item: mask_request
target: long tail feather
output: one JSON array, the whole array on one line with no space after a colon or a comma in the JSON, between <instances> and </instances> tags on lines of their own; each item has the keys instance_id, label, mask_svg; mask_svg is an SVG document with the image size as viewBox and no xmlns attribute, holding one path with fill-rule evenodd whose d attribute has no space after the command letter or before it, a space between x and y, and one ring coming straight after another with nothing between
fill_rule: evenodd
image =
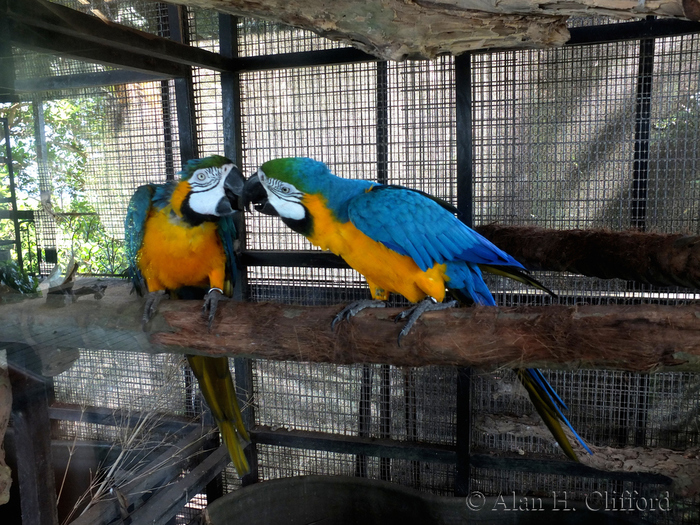
<instances>
[{"instance_id":1,"label":"long tail feather","mask_svg":"<svg viewBox=\"0 0 700 525\"><path fill-rule=\"evenodd\" d=\"M517 369L516 374L527 391L532 402L536 409L563 451L571 459L578 462L578 458L561 426L560 421L565 424L588 453L592 454L590 449L575 430L562 411L569 409L539 370L535 369ZM507 277L542 290L556 297L554 293L545 286L518 269L508 266L495 266L484 264L478 264L479 269L495 274ZM484 282L480 279L472 281L475 283L471 288L467 287L460 289L450 289L449 292L460 301L467 304L471 302L482 305L496 305L495 301L488 291L479 289L478 284Z\"/></svg>"},{"instance_id":2,"label":"long tail feather","mask_svg":"<svg viewBox=\"0 0 700 525\"><path fill-rule=\"evenodd\" d=\"M187 359L199 383L200 388L218 426L222 440L240 477L250 472L250 468L245 456L243 448L250 442L250 438L244 426L233 383L226 357L213 357L188 355Z\"/></svg>"},{"instance_id":3,"label":"long tail feather","mask_svg":"<svg viewBox=\"0 0 700 525\"><path fill-rule=\"evenodd\" d=\"M593 453L576 431L561 410L569 410L539 370L535 369L519 369L515 372L528 393L533 404L559 445L567 456L571 459L578 462L578 458L561 426L560 421L563 421L572 432L577 440L589 454Z\"/></svg>"},{"instance_id":4,"label":"long tail feather","mask_svg":"<svg viewBox=\"0 0 700 525\"><path fill-rule=\"evenodd\" d=\"M478 264L480 269L489 273L510 278L519 282L532 286L545 292L554 297L558 297L556 294L540 282L518 269L510 266L499 266L483 264Z\"/></svg>"}]
</instances>

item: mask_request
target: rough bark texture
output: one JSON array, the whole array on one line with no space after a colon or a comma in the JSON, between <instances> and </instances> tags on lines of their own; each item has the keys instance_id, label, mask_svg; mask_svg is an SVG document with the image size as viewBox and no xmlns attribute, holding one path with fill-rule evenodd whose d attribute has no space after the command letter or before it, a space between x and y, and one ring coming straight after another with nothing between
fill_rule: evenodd
<instances>
[{"instance_id":1,"label":"rough bark texture","mask_svg":"<svg viewBox=\"0 0 700 525\"><path fill-rule=\"evenodd\" d=\"M537 2L528 0L389 0L328 2L319 0L176 0L177 3L213 9L227 13L266 19L313 31L328 38L345 42L383 59L398 60L409 58L432 58L439 54L450 53L454 55L477 49L520 47L546 47L562 45L570 38L564 22L569 15L591 16L602 15L624 18L652 15L689 18L696 20L700 11L700 0L662 0L642 2L635 0L581 0L572 2L560 0Z\"/></svg>"},{"instance_id":2,"label":"rough bark texture","mask_svg":"<svg viewBox=\"0 0 700 525\"><path fill-rule=\"evenodd\" d=\"M40 360L57 358L48 350L60 348L59 357L68 349L83 348L113 349L154 353L165 352L254 356L271 359L342 363L383 363L401 366L443 365L476 366L547 366L555 368L597 367L644 371L657 369L676 370L700 369L700 305L673 307L660 305L496 308L463 308L425 314L398 348L396 341L401 326L392 320L399 309L378 309L362 312L350 322L342 323L336 332L330 331L330 321L340 307L307 307L265 303L247 303L221 302L211 334L207 330L199 301L163 301L148 333L141 330L140 322L142 302L127 293L128 287L118 285L107 289L104 298L81 297L75 304L56 308L39 299L0 305L0 343L23 343L46 351L36 352ZM51 363L39 362L32 368L38 371L52 368Z\"/></svg>"},{"instance_id":3,"label":"rough bark texture","mask_svg":"<svg viewBox=\"0 0 700 525\"><path fill-rule=\"evenodd\" d=\"M700 306L674 307L647 305L624 307L607 306L494 308L486 307L464 308L425 314L399 346L395 343L400 326L393 319L399 309L376 309L362 312L350 322L341 324L336 334L329 329L329 321L339 308L299 307L268 303L260 304L230 303L223 306L220 321L210 334L192 311L181 309L162 312L169 326L178 331L153 334L152 341L158 345L193 347L208 354L248 355L273 359L341 363L382 363L400 366L446 365L451 366L548 366L568 368L592 367L645 371L657 369L696 369L700 363Z\"/></svg>"},{"instance_id":4,"label":"rough bark texture","mask_svg":"<svg viewBox=\"0 0 700 525\"><path fill-rule=\"evenodd\" d=\"M638 231L616 232L605 230L565 230L561 231L532 227L502 226L493 224L476 228L476 230L506 252L512 254L528 269L562 271L603 278L621 278L659 286L678 286L700 289L700 236L691 236L679 234L658 234Z\"/></svg>"}]
</instances>

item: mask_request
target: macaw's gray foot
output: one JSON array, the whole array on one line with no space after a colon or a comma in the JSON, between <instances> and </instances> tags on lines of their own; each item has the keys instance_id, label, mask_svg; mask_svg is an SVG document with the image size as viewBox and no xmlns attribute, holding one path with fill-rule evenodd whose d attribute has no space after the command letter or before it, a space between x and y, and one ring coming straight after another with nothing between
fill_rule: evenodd
<instances>
[{"instance_id":1,"label":"macaw's gray foot","mask_svg":"<svg viewBox=\"0 0 700 525\"><path fill-rule=\"evenodd\" d=\"M353 302L348 305L339 312L332 321L331 328L333 331L338 322L349 319L361 311L367 308L382 308L386 306L386 302L372 299L370 300L362 300Z\"/></svg>"},{"instance_id":2,"label":"macaw's gray foot","mask_svg":"<svg viewBox=\"0 0 700 525\"><path fill-rule=\"evenodd\" d=\"M159 304L163 298L169 297L168 293L162 290L158 291L149 292L146 297L146 302L144 308L142 319L142 328L145 332L147 323L152 319L156 312Z\"/></svg>"},{"instance_id":3,"label":"macaw's gray foot","mask_svg":"<svg viewBox=\"0 0 700 525\"><path fill-rule=\"evenodd\" d=\"M395 322L407 319L407 320L403 328L399 333L397 343L400 346L402 338L408 334L415 323L421 316L424 312L443 310L457 306L458 301L454 300L442 303L438 303L435 299L429 297L410 308L399 313L395 318Z\"/></svg>"},{"instance_id":4,"label":"macaw's gray foot","mask_svg":"<svg viewBox=\"0 0 700 525\"><path fill-rule=\"evenodd\" d=\"M219 301L223 294L221 290L217 288L211 288L204 298L203 313L206 316L208 312L208 329L210 332L216 312Z\"/></svg>"}]
</instances>

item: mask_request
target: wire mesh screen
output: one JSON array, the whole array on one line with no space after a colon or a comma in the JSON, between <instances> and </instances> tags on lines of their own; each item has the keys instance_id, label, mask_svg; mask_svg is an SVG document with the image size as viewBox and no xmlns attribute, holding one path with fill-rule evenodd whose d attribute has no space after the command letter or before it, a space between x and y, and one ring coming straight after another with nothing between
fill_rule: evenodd
<instances>
[{"instance_id":1,"label":"wire mesh screen","mask_svg":"<svg viewBox=\"0 0 700 525\"><path fill-rule=\"evenodd\" d=\"M561 229L601 227L624 229L631 227L634 201L631 190L638 133L637 106L646 95L638 93L640 43L628 42L589 47L494 53L472 56L474 223L528 224ZM449 57L434 61L245 73L242 78L245 160L248 170L273 157L304 155L325 160L338 175L386 181L416 187L456 203L456 160L454 63ZM350 370L369 392L369 435L382 436L384 417L390 417L391 438L453 444L455 438L453 397L456 393L454 370L444 378L432 369L420 372L430 385L442 385L434 397L407 387L411 382L406 372L392 369L386 380L377 367L338 370L316 365L266 365L256 385L258 422L274 427L355 434L365 431L349 416L359 414L363 388L333 390L331 385L345 385ZM598 446L677 446L685 439L695 441L695 411L689 407L698 405L694 374L653 374L586 370L544 372L569 405L571 422L588 441ZM510 369L477 374L474 381L473 445L476 451L507 451L539 457L557 457L561 453ZM674 112L691 121L696 117L697 61L674 62L674 54L694 54L695 37L663 40L655 49L654 82L664 83L666 92L654 91L652 105L660 112L653 130L671 124ZM253 300L272 299L304 304L323 304L318 288L362 288L362 279L349 271L298 268L250 268ZM668 302L688 300L677 291L657 291L623 282L545 273L537 276L560 294L559 303L568 304L618 302L622 297ZM511 490L564 490L577 495L599 491L623 491L626 485L603 480L520 474L473 468L474 486L494 495ZM284 228L276 218L249 216L249 249L310 250L309 243ZM542 302L513 285L494 278L488 282L502 305ZM665 148L678 147L679 167L692 180L696 159L696 144L667 138ZM391 480L412 484L426 464L420 463L405 471L398 460L391 460ZM285 475L265 465L276 460L268 448L260 460L263 477ZM655 157L667 157L652 131L650 165L668 163ZM454 472L444 472L438 484L414 484L437 492L450 491L447 484ZM687 203L681 231L695 231L697 215ZM319 405L314 392L330 389L332 401L322 399L329 413L315 415ZM674 201L649 203L650 217L664 209L678 209ZM348 141L347 134L359 124L366 132L359 141ZM383 471L368 458L365 475L381 477ZM280 403L296 387L300 390L289 408ZM679 231L678 219L672 226L658 227L649 222L649 230ZM665 181L654 200L674 194ZM336 462L318 466L320 472L336 473ZM694 188L687 185L681 193L694 203ZM675 424L660 414L671 414L685 423ZM358 466L348 458L343 467L349 472ZM420 407L425 398L432 410L423 412ZM348 119L346 107L354 107L354 116ZM657 185L649 174L650 194ZM382 388L390 401L382 402ZM645 486L651 495L658 487Z\"/></svg>"},{"instance_id":2,"label":"wire mesh screen","mask_svg":"<svg viewBox=\"0 0 700 525\"><path fill-rule=\"evenodd\" d=\"M239 43L239 56L258 56L300 52L347 47L347 44L332 41L307 31L285 25L259 19L247 18L241 18L238 23Z\"/></svg>"},{"instance_id":3,"label":"wire mesh screen","mask_svg":"<svg viewBox=\"0 0 700 525\"><path fill-rule=\"evenodd\" d=\"M456 204L456 159L454 69L452 57L442 57L430 62L389 63L386 81L387 103L386 122L379 122L388 129L388 155L386 159L389 183L403 185L424 191Z\"/></svg>"},{"instance_id":4,"label":"wire mesh screen","mask_svg":"<svg viewBox=\"0 0 700 525\"><path fill-rule=\"evenodd\" d=\"M656 40L651 51L636 41L583 47L476 54L471 58L474 224L501 223L563 229L604 227L625 230L642 218L647 231L698 233L700 39L695 35ZM457 153L455 59L442 57L430 62L342 64L241 73L242 169L247 175L271 157L308 156L324 161L339 176L374 180L417 188L457 204ZM33 93L23 97L30 124L47 143L44 158L37 152L34 171L37 187L51 199L42 201L38 232L41 247L58 246L61 263L72 254L85 259L92 273L118 274L125 268L120 245L126 204L137 185L172 178L181 166L178 126L175 81L161 81ZM344 438L389 439L450 448L457 445L457 370L448 367L402 368L385 365L337 365L259 360L252 362L252 391L239 393L254 409L255 423L266 429L322 433ZM603 370L545 371L546 376L568 405L571 422L588 442L599 447L642 447L684 449L698 444L699 376L691 373L642 374ZM86 349L76 365L56 380L56 399L68 403L147 410L166 391L158 412L175 415L196 413L182 370L165 359ZM473 374L471 448L477 453L497 455L511 453L539 459L563 458L560 451L510 369ZM262 480L301 474L358 475L389 480L439 494L454 494L456 466L437 462L403 460L271 445L257 445L259 475ZM307 305L334 305L369 296L363 277L349 269L254 265L246 269L249 299ZM560 295L553 300L496 277L487 280L500 305L647 302L675 304L698 299L692 291L655 289L621 281L541 272L536 276ZM567 492L573 498L594 492L625 492L630 484L610 480L471 468L472 487L486 494ZM198 154L224 153L224 108L221 73L194 67L191 78ZM242 57L332 49L343 46L307 32L260 21L238 20L239 52ZM160 35L169 35L168 8L149 2L92 2L81 10ZM246 249L285 252L317 249L275 217L246 214ZM104 71L105 67L15 49L20 81ZM196 8L187 12L188 41L195 46L219 52L218 14ZM57 427L61 437L77 435L82 439L120 439L120 431L92 424L61 422ZM74 232L88 219L105 234L103 243L87 242ZM80 152L74 160L52 156L52 144L68 137ZM67 133L52 128L53 112L80 109ZM62 185L74 165L81 168L80 194L64 195ZM697 504L679 499L674 520L681 523L697 516ZM639 106L650 103L649 138L640 137ZM648 145L647 172L642 177L638 166L641 143ZM225 477L229 491L241 485L230 466ZM654 495L661 487L648 484L631 489ZM651 91L640 90L640 74L650 78ZM66 205L79 200L85 205L77 210ZM652 55L653 69L643 72Z\"/></svg>"},{"instance_id":5,"label":"wire mesh screen","mask_svg":"<svg viewBox=\"0 0 700 525\"><path fill-rule=\"evenodd\" d=\"M194 106L197 108L195 113L198 153L200 157L217 154L224 155L223 118L221 76L218 72L202 68L193 68ZM219 53L219 26L218 13L208 10L200 9L188 9L187 14L189 33L189 42L194 46Z\"/></svg>"},{"instance_id":6,"label":"wire mesh screen","mask_svg":"<svg viewBox=\"0 0 700 525\"><path fill-rule=\"evenodd\" d=\"M169 33L163 33L163 28L168 25L167 4L145 0L50 0L54 3L62 5L83 13L89 14L105 21L115 22L128 27L163 36L169 36Z\"/></svg>"},{"instance_id":7,"label":"wire mesh screen","mask_svg":"<svg viewBox=\"0 0 700 525\"><path fill-rule=\"evenodd\" d=\"M35 116L42 113L37 122L37 136L45 145L48 156L38 157L36 165L43 204L37 218L40 248L57 248L60 262L64 264L72 257L83 262L82 272L112 275L123 272L125 262L122 244L124 233L123 219L129 199L138 185L150 182L163 182L168 174L179 168L179 156L172 155L177 139L177 124L170 106L163 103L172 96L170 83L151 82L115 86L98 90L79 91L59 99L45 100L38 99L32 103ZM46 122L63 111L72 111L67 137ZM80 177L77 184L68 185L74 177ZM42 273L48 273L52 264L46 264ZM81 236L75 232L86 232Z\"/></svg>"}]
</instances>

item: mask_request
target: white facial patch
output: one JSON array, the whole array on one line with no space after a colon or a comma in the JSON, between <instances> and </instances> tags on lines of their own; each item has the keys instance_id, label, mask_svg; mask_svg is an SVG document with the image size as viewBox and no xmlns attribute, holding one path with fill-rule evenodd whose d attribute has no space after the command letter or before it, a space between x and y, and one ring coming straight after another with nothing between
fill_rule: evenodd
<instances>
[{"instance_id":1,"label":"white facial patch","mask_svg":"<svg viewBox=\"0 0 700 525\"><path fill-rule=\"evenodd\" d=\"M205 168L195 171L189 180L191 191L189 199L189 206L195 212L204 215L212 215L217 216L217 207L221 199L225 197L225 192L224 185L227 176L233 168L233 164L227 164L221 167L215 167Z\"/></svg>"},{"instance_id":2,"label":"white facial patch","mask_svg":"<svg viewBox=\"0 0 700 525\"><path fill-rule=\"evenodd\" d=\"M265 189L268 197L268 202L276 210L280 217L293 220L301 220L305 218L306 214L305 209L301 203L304 194L298 190L291 184L275 179L266 176L262 170L258 168L258 178Z\"/></svg>"}]
</instances>

